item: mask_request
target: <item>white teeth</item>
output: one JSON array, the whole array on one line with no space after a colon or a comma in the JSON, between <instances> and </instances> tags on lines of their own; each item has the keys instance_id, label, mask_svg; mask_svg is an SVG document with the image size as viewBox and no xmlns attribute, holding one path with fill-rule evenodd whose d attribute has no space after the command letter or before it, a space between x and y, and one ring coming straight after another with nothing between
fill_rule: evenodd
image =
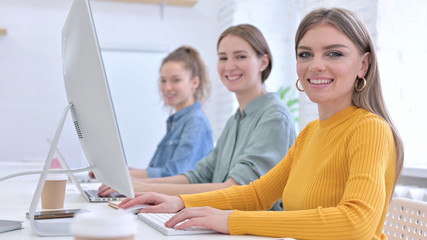
<instances>
[{"instance_id":1,"label":"white teeth","mask_svg":"<svg viewBox=\"0 0 427 240\"><path fill-rule=\"evenodd\" d=\"M324 79L310 79L310 82L313 84L327 84L331 82L332 82L332 80Z\"/></svg>"},{"instance_id":2,"label":"white teeth","mask_svg":"<svg viewBox=\"0 0 427 240\"><path fill-rule=\"evenodd\" d=\"M227 79L231 81L238 79L240 76L227 76Z\"/></svg>"}]
</instances>

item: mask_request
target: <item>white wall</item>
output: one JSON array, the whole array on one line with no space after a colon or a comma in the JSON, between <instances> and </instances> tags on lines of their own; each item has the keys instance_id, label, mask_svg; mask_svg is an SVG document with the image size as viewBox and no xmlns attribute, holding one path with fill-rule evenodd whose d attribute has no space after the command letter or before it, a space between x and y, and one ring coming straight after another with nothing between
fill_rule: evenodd
<instances>
[{"instance_id":1,"label":"white wall","mask_svg":"<svg viewBox=\"0 0 427 240\"><path fill-rule=\"evenodd\" d=\"M49 148L44 138L53 136L63 109L67 105L63 82L61 63L61 30L71 4L71 0L1 0L0 5L0 27L8 29L8 34L0 37L0 109L1 115L0 134L0 161L18 161L32 159L44 159ZM216 53L215 44L218 36L216 24L217 16L217 7L214 1L201 1L192 8L167 6L164 12L164 18L160 18L160 7L156 5L91 1L94 18L101 47L106 46L115 46L136 49L152 45L157 46L166 46L170 51L183 44L191 45L199 49L209 68L212 81L216 81ZM82 162L82 155L72 124L68 121L61 138L60 149L72 166L80 166ZM165 129L165 117L146 124L153 124L154 128ZM159 136L150 136L155 146L164 132L159 132ZM141 159L140 166L145 167L149 159ZM146 149L151 157L154 147ZM153 62L154 69L158 69L160 63ZM148 144L141 143L142 148ZM157 87L151 90L157 92Z\"/></svg>"},{"instance_id":2,"label":"white wall","mask_svg":"<svg viewBox=\"0 0 427 240\"><path fill-rule=\"evenodd\" d=\"M426 42L427 34L427 1L419 0L400 1L396 0L379 0L379 14L378 29L381 29L378 34L378 58L381 64L381 69L387 69L381 72L381 77L383 84L384 96L390 113L403 140L405 149L405 167L423 167L427 178L427 154L425 150L426 145L427 127L426 123L427 117L427 113L423 108L427 98L425 91L426 74L425 73L426 66L427 48ZM398 12L399 17L395 16Z\"/></svg>"}]
</instances>

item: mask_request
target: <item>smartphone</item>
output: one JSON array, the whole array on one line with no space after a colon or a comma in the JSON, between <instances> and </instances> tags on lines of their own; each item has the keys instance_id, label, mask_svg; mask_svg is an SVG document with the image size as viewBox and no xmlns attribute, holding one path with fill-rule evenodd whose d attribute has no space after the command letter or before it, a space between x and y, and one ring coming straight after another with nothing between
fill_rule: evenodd
<instances>
[{"instance_id":1,"label":"smartphone","mask_svg":"<svg viewBox=\"0 0 427 240\"><path fill-rule=\"evenodd\" d=\"M76 212L86 212L89 210L83 209L62 209L60 210L50 210L36 211L34 217L35 220L46 219L65 218L72 218ZM27 211L26 216L28 218L29 218L29 214Z\"/></svg>"}]
</instances>

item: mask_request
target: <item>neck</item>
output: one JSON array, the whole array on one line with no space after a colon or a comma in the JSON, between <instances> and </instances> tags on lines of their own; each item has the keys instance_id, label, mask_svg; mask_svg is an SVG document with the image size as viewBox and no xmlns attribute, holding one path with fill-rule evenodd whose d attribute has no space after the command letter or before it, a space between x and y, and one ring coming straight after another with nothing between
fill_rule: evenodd
<instances>
[{"instance_id":1,"label":"neck","mask_svg":"<svg viewBox=\"0 0 427 240\"><path fill-rule=\"evenodd\" d=\"M248 93L244 94L240 94L236 93L236 96L239 103L239 107L240 113L242 113L244 108L252 101L258 97L267 93L265 89L262 86L261 88L256 90L249 94Z\"/></svg>"},{"instance_id":2,"label":"neck","mask_svg":"<svg viewBox=\"0 0 427 240\"><path fill-rule=\"evenodd\" d=\"M196 102L194 101L196 100L193 99L189 100L184 103L174 106L175 113L176 112L177 112L190 106L194 104Z\"/></svg>"},{"instance_id":3,"label":"neck","mask_svg":"<svg viewBox=\"0 0 427 240\"><path fill-rule=\"evenodd\" d=\"M336 104L334 105L332 105L318 104L319 118L321 120L325 120L337 113L351 106L353 106L354 105L350 103L348 104L341 104L337 106Z\"/></svg>"}]
</instances>

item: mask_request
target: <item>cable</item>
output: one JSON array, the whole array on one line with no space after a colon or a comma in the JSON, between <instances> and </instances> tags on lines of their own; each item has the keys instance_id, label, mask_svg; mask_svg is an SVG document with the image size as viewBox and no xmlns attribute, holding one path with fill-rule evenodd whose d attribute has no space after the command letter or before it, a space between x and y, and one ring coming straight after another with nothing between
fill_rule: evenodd
<instances>
[{"instance_id":1,"label":"cable","mask_svg":"<svg viewBox=\"0 0 427 240\"><path fill-rule=\"evenodd\" d=\"M88 167L84 168L71 170L59 170L47 171L48 174L61 174L76 173L80 172L89 171L93 170L93 167ZM0 178L0 181L3 181L12 178L20 176L36 174L41 174L45 171L41 170L38 170L40 171L33 171L21 172L5 176Z\"/></svg>"}]
</instances>

